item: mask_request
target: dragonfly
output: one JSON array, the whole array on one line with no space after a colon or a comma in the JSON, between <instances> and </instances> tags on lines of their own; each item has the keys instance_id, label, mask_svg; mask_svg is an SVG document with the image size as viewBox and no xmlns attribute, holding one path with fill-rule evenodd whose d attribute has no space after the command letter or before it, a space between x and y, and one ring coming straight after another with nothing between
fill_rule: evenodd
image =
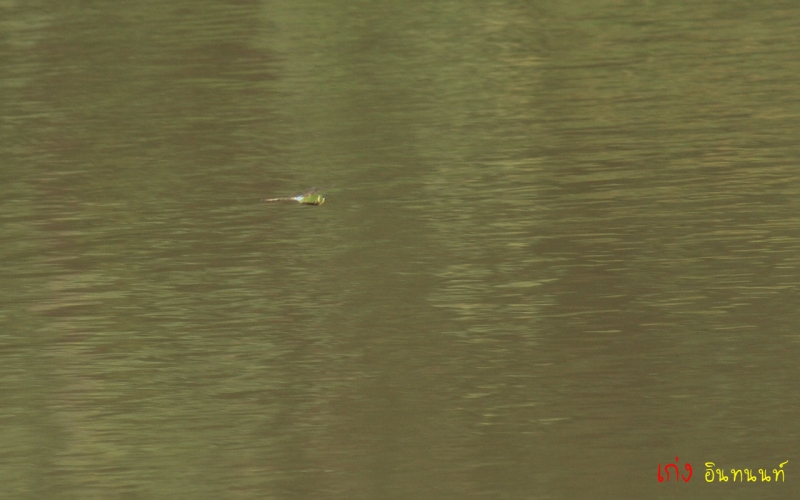
<instances>
[{"instance_id":1,"label":"dragonfly","mask_svg":"<svg viewBox=\"0 0 800 500\"><path fill-rule=\"evenodd\" d=\"M326 188L321 188L312 187L300 194L295 196L263 199L262 201L267 202L294 201L304 204L311 205L320 205L324 203L325 197L317 193L325 189L328 189L334 186L330 186Z\"/></svg>"}]
</instances>

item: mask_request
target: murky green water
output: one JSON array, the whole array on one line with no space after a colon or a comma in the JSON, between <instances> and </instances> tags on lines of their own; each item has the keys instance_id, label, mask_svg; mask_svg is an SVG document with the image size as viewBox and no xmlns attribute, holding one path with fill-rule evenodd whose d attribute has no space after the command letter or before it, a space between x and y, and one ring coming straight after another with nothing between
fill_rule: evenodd
<instances>
[{"instance_id":1,"label":"murky green water","mask_svg":"<svg viewBox=\"0 0 800 500\"><path fill-rule=\"evenodd\" d=\"M800 8L788 3L671 2L256 2L0 2L0 490L3 498L147 499L382 498L790 498L800 490L797 472L800 298L800 89ZM703 477L707 460L725 468L774 469L787 459L785 483L708 484ZM695 468L690 483L659 484L656 469L678 457ZM330 184L324 206L259 202Z\"/></svg>"}]
</instances>

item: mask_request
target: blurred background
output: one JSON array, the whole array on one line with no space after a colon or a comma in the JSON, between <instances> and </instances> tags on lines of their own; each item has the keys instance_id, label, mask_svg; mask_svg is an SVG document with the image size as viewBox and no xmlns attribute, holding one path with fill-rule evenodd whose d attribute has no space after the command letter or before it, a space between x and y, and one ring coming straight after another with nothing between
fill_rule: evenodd
<instances>
[{"instance_id":1,"label":"blurred background","mask_svg":"<svg viewBox=\"0 0 800 500\"><path fill-rule=\"evenodd\" d=\"M195 0L121 2L0 0L0 495L4 498L127 499L330 499L793 498L800 492L800 394L800 292L800 4L788 2L523 1ZM331 184L324 206L259 202ZM660 483L657 471L677 459L681 473L691 464L692 479ZM732 480L705 482L705 461L725 470ZM785 478L764 483L758 469L771 473L785 460ZM751 469L758 482L734 481L729 469Z\"/></svg>"}]
</instances>

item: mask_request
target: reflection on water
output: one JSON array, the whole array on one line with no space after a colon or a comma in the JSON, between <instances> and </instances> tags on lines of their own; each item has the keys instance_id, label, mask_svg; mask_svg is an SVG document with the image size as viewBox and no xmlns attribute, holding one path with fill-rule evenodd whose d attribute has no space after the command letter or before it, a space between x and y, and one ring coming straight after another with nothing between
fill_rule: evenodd
<instances>
[{"instance_id":1,"label":"reflection on water","mask_svg":"<svg viewBox=\"0 0 800 500\"><path fill-rule=\"evenodd\" d=\"M540 8L499 1L488 4L342 5L337 2L197 4L37 8L0 1L6 43L0 47L4 138L0 262L3 271L0 387L4 395L0 479L10 497L141 498L337 498L564 497L602 491L601 497L653 497L656 465L678 454L688 463L780 463L799 434L786 409L795 406L798 255L797 89L794 81L795 9L728 12L726 5L629 7L571 4ZM321 206L259 202L313 185L337 184Z\"/></svg>"}]
</instances>

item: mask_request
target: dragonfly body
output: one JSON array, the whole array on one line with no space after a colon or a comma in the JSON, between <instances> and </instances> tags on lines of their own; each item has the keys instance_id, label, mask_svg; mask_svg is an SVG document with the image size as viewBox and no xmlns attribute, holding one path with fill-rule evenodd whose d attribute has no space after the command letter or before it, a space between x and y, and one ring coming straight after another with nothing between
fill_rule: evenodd
<instances>
[{"instance_id":1,"label":"dragonfly body","mask_svg":"<svg viewBox=\"0 0 800 500\"><path fill-rule=\"evenodd\" d=\"M295 201L303 204L312 205L320 205L324 203L325 199L322 195L318 194L319 189L315 188L310 188L303 193L292 197L284 197L264 199L261 201L268 202Z\"/></svg>"}]
</instances>

